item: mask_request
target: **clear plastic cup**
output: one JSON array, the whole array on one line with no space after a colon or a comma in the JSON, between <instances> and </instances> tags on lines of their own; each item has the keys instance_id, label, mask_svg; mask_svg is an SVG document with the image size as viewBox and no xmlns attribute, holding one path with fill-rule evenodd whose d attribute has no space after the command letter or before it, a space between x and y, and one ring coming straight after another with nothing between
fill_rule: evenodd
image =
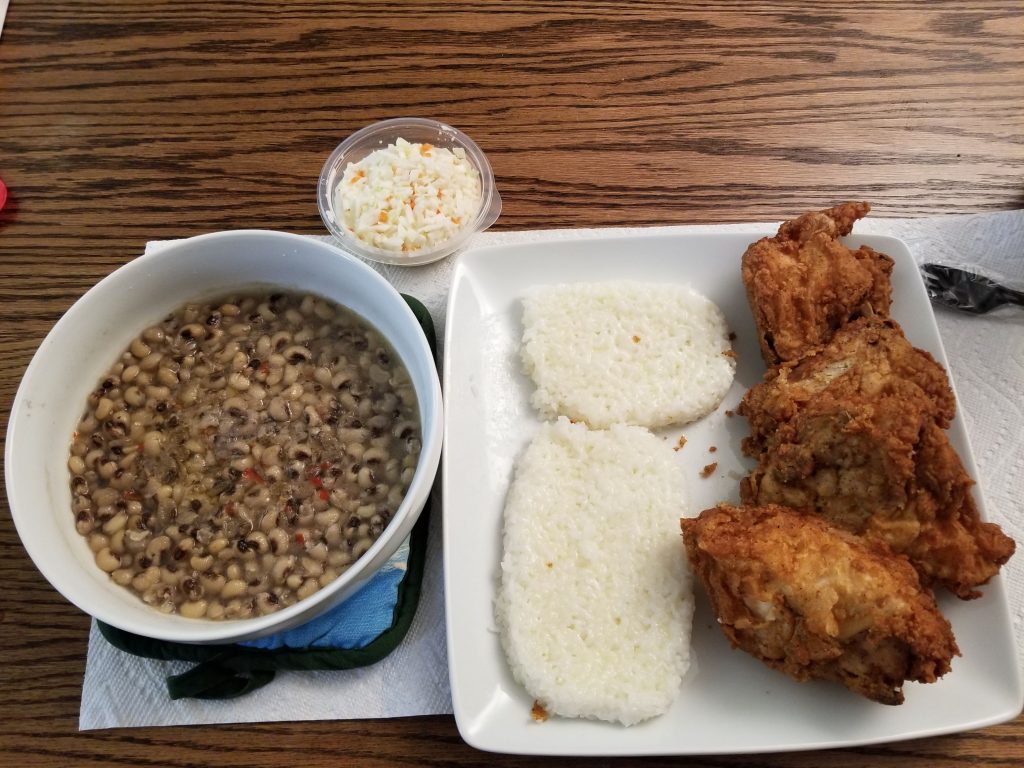
<instances>
[{"instance_id":1,"label":"clear plastic cup","mask_svg":"<svg viewBox=\"0 0 1024 768\"><path fill-rule=\"evenodd\" d=\"M323 221L342 249L361 258L390 264L411 266L432 263L462 250L475 234L488 228L497 219L501 209L501 200L495 185L492 168L482 150L465 134L453 127L433 120L418 118L396 118L372 124L352 134L333 151L323 167L318 184L318 206ZM349 164L360 161L372 152L394 143L399 137L413 143L427 143L448 149L463 148L467 158L479 172L481 187L480 207L474 219L448 239L431 247L405 253L374 247L358 238L339 223L335 207L335 190Z\"/></svg>"}]
</instances>

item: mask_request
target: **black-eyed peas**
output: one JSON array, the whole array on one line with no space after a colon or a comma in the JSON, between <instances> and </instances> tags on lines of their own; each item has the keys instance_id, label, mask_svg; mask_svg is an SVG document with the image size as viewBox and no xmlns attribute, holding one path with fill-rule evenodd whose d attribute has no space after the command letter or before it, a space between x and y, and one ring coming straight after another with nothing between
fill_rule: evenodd
<instances>
[{"instance_id":1,"label":"black-eyed peas","mask_svg":"<svg viewBox=\"0 0 1024 768\"><path fill-rule=\"evenodd\" d=\"M412 480L420 450L419 420L411 381L399 358L379 333L352 312L316 296L270 293L186 305L134 339L91 393L69 450L73 521L101 570L159 611L195 618L218 619L246 618L280 610L332 583L373 545L395 515Z\"/></svg>"}]
</instances>

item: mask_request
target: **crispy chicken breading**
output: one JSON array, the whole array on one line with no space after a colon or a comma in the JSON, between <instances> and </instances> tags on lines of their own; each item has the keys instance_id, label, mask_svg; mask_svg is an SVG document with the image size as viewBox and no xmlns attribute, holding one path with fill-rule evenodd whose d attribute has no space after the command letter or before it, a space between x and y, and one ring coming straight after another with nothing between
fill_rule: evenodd
<instances>
[{"instance_id":1,"label":"crispy chicken breading","mask_svg":"<svg viewBox=\"0 0 1024 768\"><path fill-rule=\"evenodd\" d=\"M768 365L798 358L810 349L827 342L838 328L857 317L874 315L887 318L891 299L890 275L893 265L892 259L865 246L852 250L838 241L839 237L849 234L855 221L866 215L871 206L863 202L848 202L827 210L805 214L783 224L775 237L760 239L748 248L742 259L742 277L754 316L763 357Z\"/></svg>"},{"instance_id":2,"label":"crispy chicken breading","mask_svg":"<svg viewBox=\"0 0 1024 768\"><path fill-rule=\"evenodd\" d=\"M944 431L936 423L932 404L912 381L894 379L887 395L825 391L804 405L767 440L755 471L741 484L741 498L747 504L780 504L818 513L832 523L858 535L885 542L893 550L908 556L926 584L940 583L965 600L981 595L976 588L988 582L1013 553L1016 545L997 525L981 521L970 489L973 483Z\"/></svg>"},{"instance_id":3,"label":"crispy chicken breading","mask_svg":"<svg viewBox=\"0 0 1024 768\"><path fill-rule=\"evenodd\" d=\"M744 442L744 451L751 456L758 456L778 427L793 418L804 406L827 392L836 397L854 395L868 398L889 395L901 389L911 395L916 394L928 403L930 412L939 426L948 427L955 414L956 403L945 369L929 353L911 346L894 320L873 317L858 319L839 329L827 344L813 350L800 359L780 364L767 371L763 381L747 392L737 410L749 420L752 435Z\"/></svg>"},{"instance_id":4,"label":"crispy chicken breading","mask_svg":"<svg viewBox=\"0 0 1024 768\"><path fill-rule=\"evenodd\" d=\"M739 507L724 505L704 511L698 518L681 520L685 546L693 568L702 581L724 632L733 645L798 680L821 679L837 681L851 690L883 704L903 703L902 684L907 680L930 683L949 671L952 657L960 654L950 626L906 559L893 554L882 544L862 539L828 525L822 518L779 506Z\"/></svg>"}]
</instances>

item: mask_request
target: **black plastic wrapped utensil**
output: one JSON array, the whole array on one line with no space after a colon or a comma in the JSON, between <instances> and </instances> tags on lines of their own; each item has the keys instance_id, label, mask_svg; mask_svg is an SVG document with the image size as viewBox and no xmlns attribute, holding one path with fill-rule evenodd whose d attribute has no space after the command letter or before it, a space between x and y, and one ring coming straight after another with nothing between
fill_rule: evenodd
<instances>
[{"instance_id":1,"label":"black plastic wrapped utensil","mask_svg":"<svg viewBox=\"0 0 1024 768\"><path fill-rule=\"evenodd\" d=\"M1006 287L982 275L958 268L949 266L927 263L921 267L927 291L932 302L975 314L984 314L1003 305L1010 304L1024 306L1024 293Z\"/></svg>"}]
</instances>

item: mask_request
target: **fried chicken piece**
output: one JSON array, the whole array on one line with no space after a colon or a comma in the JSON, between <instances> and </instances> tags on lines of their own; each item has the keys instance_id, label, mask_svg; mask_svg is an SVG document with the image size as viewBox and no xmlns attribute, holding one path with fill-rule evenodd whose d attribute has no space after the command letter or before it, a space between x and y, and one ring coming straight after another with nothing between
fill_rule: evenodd
<instances>
[{"instance_id":1,"label":"fried chicken piece","mask_svg":"<svg viewBox=\"0 0 1024 768\"><path fill-rule=\"evenodd\" d=\"M907 509L920 523L917 536L907 548L906 553L913 563L921 563L922 571L926 577L949 588L961 598L968 599L981 595L974 587L988 582L1015 552L1016 544L998 525L981 520L971 490L974 483L949 440L947 433L934 424L925 424L915 457L915 485L920 490L913 499L917 506Z\"/></svg>"},{"instance_id":2,"label":"fried chicken piece","mask_svg":"<svg viewBox=\"0 0 1024 768\"><path fill-rule=\"evenodd\" d=\"M704 511L698 518L681 520L685 547L693 568L703 582L721 627L733 645L798 680L822 679L838 682L853 691L882 704L903 703L902 684L907 680L930 683L949 671L953 655L960 655L950 625L940 613L930 592L921 586L917 575L905 558L893 554L884 544L865 540L828 525L822 518L779 506L739 507L724 505Z\"/></svg>"},{"instance_id":3,"label":"fried chicken piece","mask_svg":"<svg viewBox=\"0 0 1024 768\"><path fill-rule=\"evenodd\" d=\"M800 359L780 364L767 371L762 382L747 392L737 410L749 420L752 435L744 441L744 452L755 457L764 450L768 440L781 425L789 421L806 405L826 392L836 397L858 396L868 398L894 394L901 389L927 402L929 411L940 428L948 427L955 414L955 399L945 369L928 353L914 347L906 340L900 327L894 320L871 317L856 320L840 328L826 345L815 349ZM916 388L904 386L905 382L913 384Z\"/></svg>"},{"instance_id":4,"label":"fried chicken piece","mask_svg":"<svg viewBox=\"0 0 1024 768\"><path fill-rule=\"evenodd\" d=\"M881 396L826 392L802 407L795 417L778 427L767 443L754 472L741 483L741 498L747 504L780 504L820 514L830 522L853 533L884 542L895 551L907 555L926 585L941 584L965 600L981 595L976 588L988 582L1013 553L1016 545L997 525L981 521L970 490L973 483L944 431L935 422L931 404L911 381L891 381L892 394Z\"/></svg>"},{"instance_id":5,"label":"fried chicken piece","mask_svg":"<svg viewBox=\"0 0 1024 768\"><path fill-rule=\"evenodd\" d=\"M852 251L837 240L849 234L855 221L866 215L871 207L865 202L848 202L827 210L808 213L782 224L776 236L759 240L748 248L742 259L742 276L757 328L762 354L768 366L798 358L810 349L827 342L838 328L858 317L875 315L888 318L891 295L892 258L864 246Z\"/></svg>"}]
</instances>

